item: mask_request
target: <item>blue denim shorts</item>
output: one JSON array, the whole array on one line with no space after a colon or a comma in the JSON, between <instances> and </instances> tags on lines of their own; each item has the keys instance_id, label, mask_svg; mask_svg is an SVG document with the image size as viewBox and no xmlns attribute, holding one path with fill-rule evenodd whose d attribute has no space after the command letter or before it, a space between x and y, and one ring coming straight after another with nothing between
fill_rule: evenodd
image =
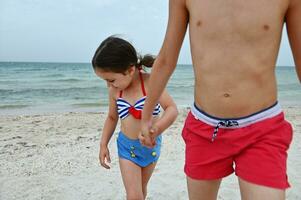
<instances>
[{"instance_id":1,"label":"blue denim shorts","mask_svg":"<svg viewBox=\"0 0 301 200\"><path fill-rule=\"evenodd\" d=\"M161 135L156 138L156 146L153 148L149 148L144 146L140 143L139 139L132 139L128 138L125 134L120 131L117 139L117 143L118 153L119 157L127 160L131 161L141 167L145 167L152 163L156 162L159 159L161 146L162 137Z\"/></svg>"}]
</instances>

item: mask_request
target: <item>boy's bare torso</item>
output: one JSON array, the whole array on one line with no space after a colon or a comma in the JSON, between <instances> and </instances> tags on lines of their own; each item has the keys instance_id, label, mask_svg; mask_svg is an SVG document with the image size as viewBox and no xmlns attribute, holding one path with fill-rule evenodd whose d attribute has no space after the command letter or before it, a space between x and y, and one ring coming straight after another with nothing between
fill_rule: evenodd
<instances>
[{"instance_id":1,"label":"boy's bare torso","mask_svg":"<svg viewBox=\"0 0 301 200\"><path fill-rule=\"evenodd\" d=\"M206 112L217 117L240 117L248 115L261 110L270 106L277 101L277 92L275 72L276 61L280 44L282 29L285 18L285 14L289 4L289 0L255 0L251 1L233 0L229 1L217 0L187 0L186 5L189 15L189 33L192 57L195 74L195 103Z\"/></svg>"}]
</instances>

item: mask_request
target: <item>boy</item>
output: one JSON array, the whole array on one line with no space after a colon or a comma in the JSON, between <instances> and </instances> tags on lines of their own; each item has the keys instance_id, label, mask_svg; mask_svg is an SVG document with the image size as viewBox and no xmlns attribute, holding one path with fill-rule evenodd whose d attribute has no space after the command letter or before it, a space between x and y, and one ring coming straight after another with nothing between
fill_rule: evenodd
<instances>
[{"instance_id":1,"label":"boy","mask_svg":"<svg viewBox=\"0 0 301 200\"><path fill-rule=\"evenodd\" d=\"M286 24L299 80L301 81L301 0L246 1L192 0L169 0L169 18L167 30L163 45L153 67L150 80L153 83L149 89L147 98L142 117L142 132L139 140L147 146L152 146L156 132L150 122L152 110L172 73L176 65L179 53L188 24L193 65L195 76L195 91L194 105L186 120L182 135L186 143L185 162L185 172L187 176L189 199L216 199L220 183L223 177L235 172L238 177L242 199L285 199L285 189L289 187L286 172L287 151L292 137L292 127L284 118L283 113L277 101L277 88L275 74L275 67L284 21ZM236 166L234 171L233 164Z\"/></svg>"}]
</instances>

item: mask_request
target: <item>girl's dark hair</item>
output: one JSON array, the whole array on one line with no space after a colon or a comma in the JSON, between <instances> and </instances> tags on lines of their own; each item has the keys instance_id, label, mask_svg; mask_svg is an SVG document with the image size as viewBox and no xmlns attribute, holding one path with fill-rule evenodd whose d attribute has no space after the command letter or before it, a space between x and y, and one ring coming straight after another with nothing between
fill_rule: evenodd
<instances>
[{"instance_id":1,"label":"girl's dark hair","mask_svg":"<svg viewBox=\"0 0 301 200\"><path fill-rule=\"evenodd\" d=\"M118 73L124 73L130 66L134 65L138 68L143 66L148 67L152 67L153 63L154 63L155 57L149 54L144 56L137 55L137 53L135 49L130 43L123 39L119 38L115 36L110 36L102 42L96 51L92 59L92 63L94 70L97 69Z\"/></svg>"}]
</instances>

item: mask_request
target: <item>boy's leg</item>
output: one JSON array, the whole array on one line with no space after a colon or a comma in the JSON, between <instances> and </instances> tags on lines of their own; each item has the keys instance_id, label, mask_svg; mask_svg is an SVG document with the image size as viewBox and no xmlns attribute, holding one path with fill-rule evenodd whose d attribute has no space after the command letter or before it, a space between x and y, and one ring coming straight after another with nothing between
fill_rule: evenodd
<instances>
[{"instance_id":1,"label":"boy's leg","mask_svg":"<svg viewBox=\"0 0 301 200\"><path fill-rule=\"evenodd\" d=\"M156 165L156 161L155 163L153 163L147 166L142 168L142 189L144 197L144 199L146 198L147 194L147 185L153 172Z\"/></svg>"},{"instance_id":2,"label":"boy's leg","mask_svg":"<svg viewBox=\"0 0 301 200\"><path fill-rule=\"evenodd\" d=\"M221 179L215 180L197 180L190 178L187 175L187 183L189 198L189 200L216 200L218 192L219 187L221 182Z\"/></svg>"},{"instance_id":3,"label":"boy's leg","mask_svg":"<svg viewBox=\"0 0 301 200\"><path fill-rule=\"evenodd\" d=\"M119 157L119 161L121 173L124 185L126 190L127 198L127 199L132 200L132 199L143 200L144 198L142 188L142 174L141 167L128 160L120 158Z\"/></svg>"},{"instance_id":4,"label":"boy's leg","mask_svg":"<svg viewBox=\"0 0 301 200\"><path fill-rule=\"evenodd\" d=\"M251 143L234 157L235 167L235 174L239 177L242 193L247 199L249 193L256 195L266 195L270 197L269 199L279 199L277 198L273 198L273 195L280 195L282 200L285 193L284 191L289 187L287 172L287 151L292 139L292 126L286 121L284 119L283 113L272 118L252 124L252 126L248 128L250 132L245 132L246 136ZM243 143L243 140L232 141L234 144L239 142Z\"/></svg>"},{"instance_id":5,"label":"boy's leg","mask_svg":"<svg viewBox=\"0 0 301 200\"><path fill-rule=\"evenodd\" d=\"M187 176L187 185L190 200L198 199L216 199L218 191L222 178L227 176L234 172L233 161L231 148L229 148L229 143L223 141L222 136L219 136L219 140L213 143L211 140L214 127L211 126L195 118L190 112L187 117L182 133L182 136L186 145L185 152L185 164L184 171Z\"/></svg>"},{"instance_id":6,"label":"boy's leg","mask_svg":"<svg viewBox=\"0 0 301 200\"><path fill-rule=\"evenodd\" d=\"M235 172L238 177L242 199L247 200L267 199L284 200L285 198L285 191L289 186L286 169L287 163L287 151L292 139L292 128L289 122L284 119L283 113L282 113L274 117L252 124L249 133L245 132L248 139L251 143L242 151L234 157L236 167ZM240 139L236 142L242 141Z\"/></svg>"},{"instance_id":7,"label":"boy's leg","mask_svg":"<svg viewBox=\"0 0 301 200\"><path fill-rule=\"evenodd\" d=\"M262 186L250 183L240 178L238 179L239 183L241 195L242 200L260 200L264 199L279 200L284 200L285 198L285 190L277 189L269 187Z\"/></svg>"}]
</instances>

